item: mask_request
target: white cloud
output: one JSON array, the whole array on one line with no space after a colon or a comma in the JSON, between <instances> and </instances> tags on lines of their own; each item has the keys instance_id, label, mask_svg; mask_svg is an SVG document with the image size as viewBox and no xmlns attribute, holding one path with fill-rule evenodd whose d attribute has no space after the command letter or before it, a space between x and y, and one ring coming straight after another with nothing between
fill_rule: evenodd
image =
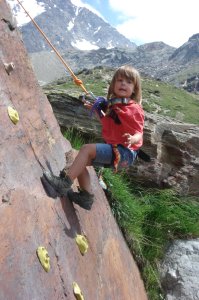
<instances>
[{"instance_id":1,"label":"white cloud","mask_svg":"<svg viewBox=\"0 0 199 300\"><path fill-rule=\"evenodd\" d=\"M36 0L22 0L20 1L23 6L30 15L33 18L42 13L45 11L44 3L41 2L39 5ZM8 0L8 2L13 10L14 6L16 6L16 8L15 16L17 16L17 21L19 26L21 26L31 21L30 20L30 19L24 11L16 0Z\"/></svg>"},{"instance_id":2,"label":"white cloud","mask_svg":"<svg viewBox=\"0 0 199 300\"><path fill-rule=\"evenodd\" d=\"M120 14L118 21L117 30L131 40L140 43L145 43L155 41L163 41L171 46L178 47L187 41L189 37L196 33L199 33L199 24L198 20L199 2L198 0L189 0L189 2L185 2L180 0L135 0L109 0L109 3L112 10Z\"/></svg>"}]
</instances>

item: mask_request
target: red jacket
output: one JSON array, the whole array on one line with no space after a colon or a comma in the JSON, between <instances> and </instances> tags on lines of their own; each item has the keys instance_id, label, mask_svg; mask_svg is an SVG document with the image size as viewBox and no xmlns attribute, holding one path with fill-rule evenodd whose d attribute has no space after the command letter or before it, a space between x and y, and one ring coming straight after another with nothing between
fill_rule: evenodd
<instances>
[{"instance_id":1,"label":"red jacket","mask_svg":"<svg viewBox=\"0 0 199 300\"><path fill-rule=\"evenodd\" d=\"M120 108L120 111L117 111L117 114L121 123L122 124L116 124L110 116L106 116L101 118L102 130L102 136L106 143L111 144L121 144L126 147L126 137L122 137L126 133L133 135L136 133L143 133L144 121L144 112L142 108L139 104L132 100L127 105L121 104L116 104L111 107L113 110L116 106ZM131 145L130 149L135 150L139 149L143 143L143 136L138 143Z\"/></svg>"}]
</instances>

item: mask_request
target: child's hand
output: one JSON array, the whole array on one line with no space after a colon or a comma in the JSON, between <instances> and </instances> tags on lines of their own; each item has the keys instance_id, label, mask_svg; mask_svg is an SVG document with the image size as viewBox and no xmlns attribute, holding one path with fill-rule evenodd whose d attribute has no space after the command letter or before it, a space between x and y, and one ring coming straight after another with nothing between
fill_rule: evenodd
<instances>
[{"instance_id":1,"label":"child's hand","mask_svg":"<svg viewBox=\"0 0 199 300\"><path fill-rule=\"evenodd\" d=\"M128 134L130 133L125 133L123 136L124 138L125 136L127 141L124 143L126 144L128 148L132 145L137 143L141 140L139 139L142 139L142 133L136 133L133 135Z\"/></svg>"},{"instance_id":2,"label":"child's hand","mask_svg":"<svg viewBox=\"0 0 199 300\"><path fill-rule=\"evenodd\" d=\"M84 103L84 107L90 110L92 108L92 104L88 101L85 101Z\"/></svg>"},{"instance_id":3,"label":"child's hand","mask_svg":"<svg viewBox=\"0 0 199 300\"><path fill-rule=\"evenodd\" d=\"M128 133L125 133L123 136L124 138L125 136L127 141L124 143L126 144L128 148L134 143L133 138L133 136Z\"/></svg>"}]
</instances>

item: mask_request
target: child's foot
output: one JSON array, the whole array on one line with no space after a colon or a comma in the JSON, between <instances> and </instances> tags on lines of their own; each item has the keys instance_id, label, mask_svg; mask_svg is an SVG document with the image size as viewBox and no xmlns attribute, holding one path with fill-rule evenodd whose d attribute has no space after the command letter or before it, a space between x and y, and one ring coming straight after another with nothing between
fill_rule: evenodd
<instances>
[{"instance_id":1,"label":"child's foot","mask_svg":"<svg viewBox=\"0 0 199 300\"><path fill-rule=\"evenodd\" d=\"M67 176L61 178L52 174L51 172L44 170L43 174L46 179L55 190L62 196L66 196L68 191L71 187L72 183L71 179Z\"/></svg>"},{"instance_id":2,"label":"child's foot","mask_svg":"<svg viewBox=\"0 0 199 300\"><path fill-rule=\"evenodd\" d=\"M79 205L81 207L87 210L90 210L94 201L94 195L89 193L85 190L79 190L79 192L74 192L71 190L69 190L67 195L70 201L75 203Z\"/></svg>"}]
</instances>

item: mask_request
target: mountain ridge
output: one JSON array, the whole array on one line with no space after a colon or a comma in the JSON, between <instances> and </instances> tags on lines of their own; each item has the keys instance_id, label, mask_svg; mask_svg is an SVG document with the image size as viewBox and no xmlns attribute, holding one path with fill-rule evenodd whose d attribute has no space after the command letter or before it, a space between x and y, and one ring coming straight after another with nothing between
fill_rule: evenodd
<instances>
[{"instance_id":1,"label":"mountain ridge","mask_svg":"<svg viewBox=\"0 0 199 300\"><path fill-rule=\"evenodd\" d=\"M53 43L56 48L61 52L65 52L69 49L78 49L87 50L96 49L104 47L109 48L119 47L128 48L134 48L137 46L121 34L113 27L99 16L95 14L85 7L79 7L74 5L70 0L66 1L55 0L52 4L49 0L37 1L37 3L42 3L44 7L44 11L35 17L35 21L42 29ZM43 38L39 34L33 24L30 22L20 27L26 48L29 53L43 51L49 49L47 44ZM13 7L14 14L16 15L16 7Z\"/></svg>"},{"instance_id":2,"label":"mountain ridge","mask_svg":"<svg viewBox=\"0 0 199 300\"><path fill-rule=\"evenodd\" d=\"M127 39L123 36L114 28L98 16L86 8L76 6L69 0L64 2L60 0L55 0L52 4L50 0L38 1L37 2L40 6L45 7L45 11L38 15L35 20L45 33L52 43L60 52L75 72L85 68L92 68L99 65L111 67L117 67L123 64L132 64L140 71L148 76L165 81L192 92L199 93L199 33L194 34L188 41L178 48L172 47L162 42L156 42L148 43L138 46ZM41 84L45 84L65 76L65 71L54 56L52 50L31 22L20 28L25 45L29 53L37 78Z\"/></svg>"}]
</instances>

